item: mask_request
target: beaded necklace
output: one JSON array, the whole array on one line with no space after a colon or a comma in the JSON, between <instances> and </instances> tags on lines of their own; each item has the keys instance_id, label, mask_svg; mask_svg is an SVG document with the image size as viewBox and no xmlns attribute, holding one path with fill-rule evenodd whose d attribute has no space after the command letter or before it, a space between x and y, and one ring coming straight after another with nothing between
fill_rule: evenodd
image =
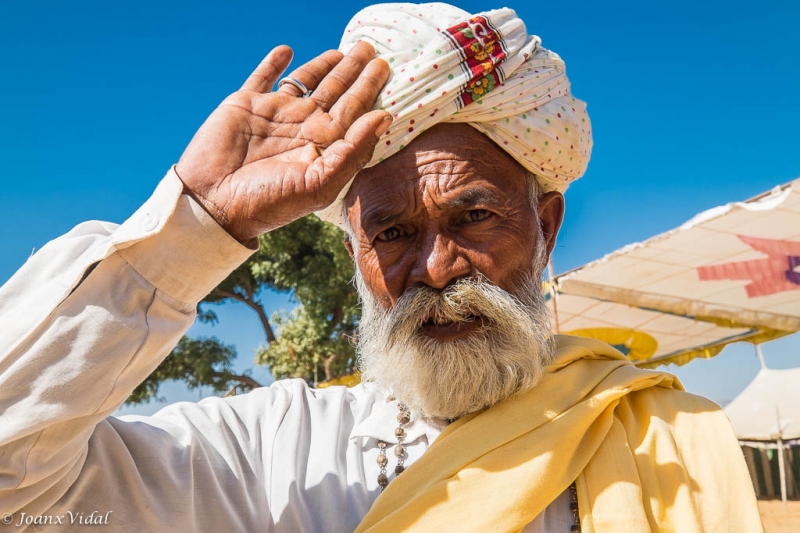
<instances>
[{"instance_id":1,"label":"beaded necklace","mask_svg":"<svg viewBox=\"0 0 800 533\"><path fill-rule=\"evenodd\" d=\"M398 402L399 411L397 417L398 426L395 430L395 436L398 442L394 449L394 453L397 458L397 463L395 467L395 472L396 476L404 471L405 449L404 442L406 435L404 426L410 422L410 412L407 406ZM389 482L386 467L388 463L388 459L386 455L386 449L388 445L384 440L378 440L379 453L377 462L380 467L380 472L378 476L378 483L381 488L381 493L385 489ZM387 401L392 401L395 399L390 396Z\"/></svg>"}]
</instances>

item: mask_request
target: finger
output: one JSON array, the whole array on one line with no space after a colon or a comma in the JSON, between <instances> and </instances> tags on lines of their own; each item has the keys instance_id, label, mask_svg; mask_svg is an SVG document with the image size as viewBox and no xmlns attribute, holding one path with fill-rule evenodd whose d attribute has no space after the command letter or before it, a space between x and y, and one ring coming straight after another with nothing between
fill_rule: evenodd
<instances>
[{"instance_id":1,"label":"finger","mask_svg":"<svg viewBox=\"0 0 800 533\"><path fill-rule=\"evenodd\" d=\"M270 91L272 87L280 76L288 66L291 61L293 54L291 48L285 45L281 45L270 51L244 83L242 89L264 93Z\"/></svg>"},{"instance_id":2,"label":"finger","mask_svg":"<svg viewBox=\"0 0 800 533\"><path fill-rule=\"evenodd\" d=\"M378 58L371 61L363 71L355 82L338 100L330 111L330 116L347 130L360 117L372 109L378 95L389 77L390 68L387 62Z\"/></svg>"},{"instance_id":3,"label":"finger","mask_svg":"<svg viewBox=\"0 0 800 533\"><path fill-rule=\"evenodd\" d=\"M331 72L324 77L314 91L311 97L323 110L328 111L353 84L365 68L374 57L375 53L374 49L368 42L360 41L353 48Z\"/></svg>"},{"instance_id":4,"label":"finger","mask_svg":"<svg viewBox=\"0 0 800 533\"><path fill-rule=\"evenodd\" d=\"M313 91L317 87L321 80L335 68L343 58L343 54L336 50L329 50L320 55L291 72L288 77L293 78L303 84L309 91ZM304 95L298 88L293 85L286 83L277 90L280 92L284 92L290 95L299 97Z\"/></svg>"},{"instance_id":5,"label":"finger","mask_svg":"<svg viewBox=\"0 0 800 533\"><path fill-rule=\"evenodd\" d=\"M306 171L305 180L307 189L320 191L317 201L317 210L325 208L335 200L341 190L357 172L361 170L370 160L380 136L391 124L391 116L383 110L377 110L364 115L351 126L346 133L344 138L335 142L325 149L322 155L313 162Z\"/></svg>"}]
</instances>

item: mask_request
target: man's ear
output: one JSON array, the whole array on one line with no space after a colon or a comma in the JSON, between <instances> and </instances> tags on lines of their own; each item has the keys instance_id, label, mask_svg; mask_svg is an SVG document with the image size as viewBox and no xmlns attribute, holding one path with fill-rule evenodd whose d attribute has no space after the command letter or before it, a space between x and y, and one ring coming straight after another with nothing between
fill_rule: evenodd
<instances>
[{"instance_id":1,"label":"man's ear","mask_svg":"<svg viewBox=\"0 0 800 533\"><path fill-rule=\"evenodd\" d=\"M549 258L555 246L557 235L562 223L565 209L565 203L563 195L556 190L543 194L538 203L538 211L541 229L545 240L547 256Z\"/></svg>"},{"instance_id":2,"label":"man's ear","mask_svg":"<svg viewBox=\"0 0 800 533\"><path fill-rule=\"evenodd\" d=\"M351 240L349 235L345 235L344 241L344 245L348 252L352 260L353 259L354 261L354 252Z\"/></svg>"}]
</instances>

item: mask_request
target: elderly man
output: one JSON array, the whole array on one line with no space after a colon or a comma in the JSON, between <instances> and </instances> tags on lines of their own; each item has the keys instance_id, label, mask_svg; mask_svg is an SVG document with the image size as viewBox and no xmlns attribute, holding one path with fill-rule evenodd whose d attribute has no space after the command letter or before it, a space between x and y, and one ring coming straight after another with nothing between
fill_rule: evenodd
<instances>
[{"instance_id":1,"label":"elderly man","mask_svg":"<svg viewBox=\"0 0 800 533\"><path fill-rule=\"evenodd\" d=\"M728 423L715 405L685 393L668 374L638 370L606 344L574 338L552 338L539 284L564 213L563 189L585 169L592 140L584 104L571 96L562 61L542 45L507 8L471 16L451 6L398 4L367 8L346 28L342 50L323 53L278 82L292 55L287 46L274 49L243 85L211 115L146 204L121 226L88 222L45 247L1 290L0 510L4 524L36 530L187 531L650 531L759 531L761 526L744 463ZM153 417L109 418L135 386L154 369L193 321L196 303L251 253L257 236L313 212L345 227L363 304L358 347L365 385L314 390L298 379L279 383L243 396L170 406Z\"/></svg>"}]
</instances>

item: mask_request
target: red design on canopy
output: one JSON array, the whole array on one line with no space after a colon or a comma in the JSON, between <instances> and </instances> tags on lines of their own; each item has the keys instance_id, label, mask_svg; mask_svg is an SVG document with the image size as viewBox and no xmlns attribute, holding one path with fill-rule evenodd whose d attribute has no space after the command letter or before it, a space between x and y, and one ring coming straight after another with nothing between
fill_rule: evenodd
<instances>
[{"instance_id":1,"label":"red design on canopy","mask_svg":"<svg viewBox=\"0 0 800 533\"><path fill-rule=\"evenodd\" d=\"M737 235L740 240L752 248L767 255L767 258L754 260L699 267L697 269L700 280L750 280L749 284L745 286L748 297L766 296L786 291L800 289L800 272L794 269L800 267L800 242L777 240Z\"/></svg>"}]
</instances>

